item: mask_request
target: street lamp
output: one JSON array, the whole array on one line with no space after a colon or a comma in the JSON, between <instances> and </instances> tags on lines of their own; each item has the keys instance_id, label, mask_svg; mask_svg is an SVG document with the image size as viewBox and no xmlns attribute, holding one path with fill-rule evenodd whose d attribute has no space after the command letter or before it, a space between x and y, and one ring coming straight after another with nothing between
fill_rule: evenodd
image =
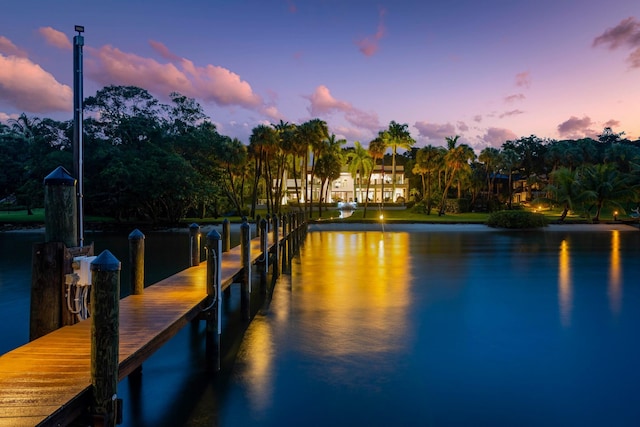
<instances>
[{"instance_id":1,"label":"street lamp","mask_svg":"<svg viewBox=\"0 0 640 427\"><path fill-rule=\"evenodd\" d=\"M84 40L82 35L85 26L75 25L74 30L78 33L74 38L74 62L73 66L74 96L73 141L74 173L78 181L77 193L78 221L78 230L79 246L83 248L84 236L84 231L83 218L84 214L83 203L83 58L82 60Z\"/></svg>"}]
</instances>

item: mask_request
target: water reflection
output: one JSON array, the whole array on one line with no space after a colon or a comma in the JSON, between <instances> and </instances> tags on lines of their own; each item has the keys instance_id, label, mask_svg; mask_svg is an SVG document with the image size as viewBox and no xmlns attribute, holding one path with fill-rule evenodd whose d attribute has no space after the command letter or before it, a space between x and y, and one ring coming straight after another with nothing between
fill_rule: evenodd
<instances>
[{"instance_id":1,"label":"water reflection","mask_svg":"<svg viewBox=\"0 0 640 427\"><path fill-rule=\"evenodd\" d=\"M560 243L559 258L558 291L559 295L560 316L562 324L565 327L570 326L572 303L572 282L571 269L570 250L568 241L565 239Z\"/></svg>"},{"instance_id":2,"label":"water reflection","mask_svg":"<svg viewBox=\"0 0 640 427\"><path fill-rule=\"evenodd\" d=\"M611 310L614 315L618 315L620 311L622 299L622 284L621 269L620 246L620 236L618 230L613 230L611 237L610 266L609 271L609 283L608 292Z\"/></svg>"},{"instance_id":3,"label":"water reflection","mask_svg":"<svg viewBox=\"0 0 640 427\"><path fill-rule=\"evenodd\" d=\"M304 358L323 362L310 367L317 379L329 383L352 387L377 387L373 384L362 384L371 361L375 361L376 369L381 375L392 372L394 367L385 356L403 351L403 347L410 341L406 308L410 305L411 263L407 233L353 232L336 233L310 233L303 247L299 265L294 265L289 286L279 281L270 308L271 321L275 326L273 331L263 322L252 325L243 345L244 349L238 359L249 365L242 376L250 391L250 398L257 412L273 398L268 386L273 373L269 368L273 342L283 340Z\"/></svg>"}]
</instances>

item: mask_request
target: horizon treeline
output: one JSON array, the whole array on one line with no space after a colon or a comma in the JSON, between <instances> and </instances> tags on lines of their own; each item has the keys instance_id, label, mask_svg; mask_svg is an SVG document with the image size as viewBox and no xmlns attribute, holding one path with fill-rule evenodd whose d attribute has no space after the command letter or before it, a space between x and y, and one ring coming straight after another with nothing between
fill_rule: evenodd
<instances>
[{"instance_id":1,"label":"horizon treeline","mask_svg":"<svg viewBox=\"0 0 640 427\"><path fill-rule=\"evenodd\" d=\"M640 140L632 141L606 127L597 139L562 140L544 139L533 135L504 142L501 148L486 147L477 155L470 146L458 143L459 135L445 138L445 146L415 147L407 125L393 121L371 141L354 143L355 147L343 147L346 142L329 133L326 122L316 118L300 124L282 122L254 127L248 143L221 134L197 102L178 93L170 93L170 103L163 104L144 89L132 86L107 86L84 100L84 205L86 214L111 217L119 221L147 221L153 223L175 223L186 216L202 218L232 214L254 216L258 200L266 202L269 213L280 213L287 178L296 178L296 200L306 193L326 201L331 183L345 166L362 185L369 186L372 171L377 164L402 164L410 186L409 199L430 214L433 207L444 213L448 199L465 199L470 208L492 210L513 208L513 189L515 181L523 183L541 201L572 210L583 210L597 221L602 207L609 205L628 212L640 199ZM6 208L17 204L29 210L43 205L43 179L59 165L73 171L73 121L60 121L23 115L0 126L0 203ZM311 175L310 189L297 187L305 170ZM304 207L310 210L315 201L311 196ZM499 180L507 180L508 185L496 186ZM396 179L393 166L393 194ZM398 155L397 148L407 150Z\"/></svg>"}]
</instances>

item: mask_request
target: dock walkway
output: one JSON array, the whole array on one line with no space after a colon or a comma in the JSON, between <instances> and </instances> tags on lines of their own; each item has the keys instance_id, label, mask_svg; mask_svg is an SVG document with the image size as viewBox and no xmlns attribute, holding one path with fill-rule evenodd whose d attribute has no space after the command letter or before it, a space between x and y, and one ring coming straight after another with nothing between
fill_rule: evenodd
<instances>
[{"instance_id":1,"label":"dock walkway","mask_svg":"<svg viewBox=\"0 0 640 427\"><path fill-rule=\"evenodd\" d=\"M86 412L91 400L91 321L89 319L70 326L64 327L0 356L0 427L62 426ZM202 262L197 266L191 267L146 288L142 295L131 295L120 300L119 316L119 380L123 379L137 368L151 355L206 308L207 295L206 288L207 262ZM222 290L228 288L242 271L241 260L241 246L237 246L222 254ZM262 256L258 237L251 240L250 256L253 262ZM269 235L268 247L274 249L273 236Z\"/></svg>"}]
</instances>

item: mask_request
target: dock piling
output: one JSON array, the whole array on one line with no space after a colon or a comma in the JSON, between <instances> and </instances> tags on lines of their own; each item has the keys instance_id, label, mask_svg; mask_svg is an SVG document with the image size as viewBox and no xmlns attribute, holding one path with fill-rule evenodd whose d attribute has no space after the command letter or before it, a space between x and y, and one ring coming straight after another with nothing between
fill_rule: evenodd
<instances>
[{"instance_id":1,"label":"dock piling","mask_svg":"<svg viewBox=\"0 0 640 427\"><path fill-rule=\"evenodd\" d=\"M119 363L119 304L121 263L113 255L110 251L105 250L91 263L90 268L92 273L91 308L91 362L92 400L91 411L95 424L107 427L115 426L118 418L118 407L117 390Z\"/></svg>"},{"instance_id":2,"label":"dock piling","mask_svg":"<svg viewBox=\"0 0 640 427\"><path fill-rule=\"evenodd\" d=\"M222 243L221 236L215 229L207 234L207 292L210 308L206 318L206 349L207 359L213 371L218 372L221 366L221 355L220 348L221 326L222 322L221 313L222 289L221 285L222 281Z\"/></svg>"},{"instance_id":3,"label":"dock piling","mask_svg":"<svg viewBox=\"0 0 640 427\"><path fill-rule=\"evenodd\" d=\"M190 246L190 267L196 266L200 264L200 227L197 223L193 223L189 226Z\"/></svg>"},{"instance_id":4,"label":"dock piling","mask_svg":"<svg viewBox=\"0 0 640 427\"><path fill-rule=\"evenodd\" d=\"M129 259L131 268L130 273L130 293L134 295L139 295L143 294L144 288L144 258L145 244L144 242L145 236L139 229L135 229L128 235L129 243Z\"/></svg>"},{"instance_id":5,"label":"dock piling","mask_svg":"<svg viewBox=\"0 0 640 427\"><path fill-rule=\"evenodd\" d=\"M251 286L251 246L250 239L251 241L250 225L245 220L241 225L241 264L243 270L241 288L241 306L242 316L244 320L250 320L250 308Z\"/></svg>"}]
</instances>

